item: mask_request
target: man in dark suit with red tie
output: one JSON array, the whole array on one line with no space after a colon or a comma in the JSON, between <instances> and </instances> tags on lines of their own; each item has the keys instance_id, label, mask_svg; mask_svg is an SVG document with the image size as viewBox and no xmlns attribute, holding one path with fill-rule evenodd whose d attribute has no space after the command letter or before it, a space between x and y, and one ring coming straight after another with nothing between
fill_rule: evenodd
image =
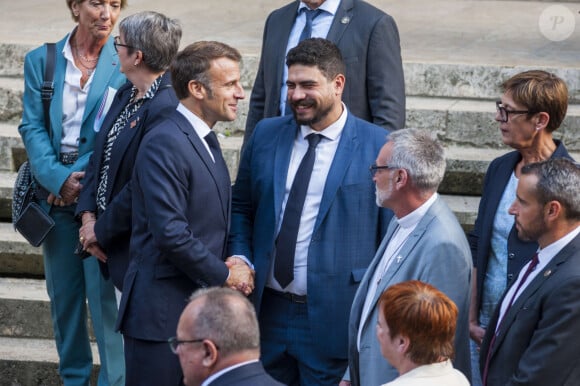
<instances>
[{"instance_id":1,"label":"man in dark suit with red tie","mask_svg":"<svg viewBox=\"0 0 580 386\"><path fill-rule=\"evenodd\" d=\"M516 194L516 199L508 211L515 216L516 228L521 239L539 242L539 248L533 259L524 266L504 295L495 312L481 346L480 361L483 383L488 386L505 385L580 385L580 173L580 165L566 159L551 159L546 161L527 165L522 168Z\"/></svg>"},{"instance_id":2,"label":"man in dark suit with red tie","mask_svg":"<svg viewBox=\"0 0 580 386\"><path fill-rule=\"evenodd\" d=\"M167 339L175 334L179 318L192 292L201 287L225 285L241 289L247 294L253 289L253 273L243 261L226 264L226 246L230 217L230 178L215 135L211 130L217 121L233 121L236 117L238 100L245 98L240 82L240 52L220 42L198 42L187 47L177 55L171 67L172 83L180 102L175 111L145 135L138 150L131 184L132 198L132 231L130 245L131 259L124 281L118 323L125 340L126 382L128 386L176 386L181 384L182 373L179 362L167 345Z\"/></svg>"}]
</instances>

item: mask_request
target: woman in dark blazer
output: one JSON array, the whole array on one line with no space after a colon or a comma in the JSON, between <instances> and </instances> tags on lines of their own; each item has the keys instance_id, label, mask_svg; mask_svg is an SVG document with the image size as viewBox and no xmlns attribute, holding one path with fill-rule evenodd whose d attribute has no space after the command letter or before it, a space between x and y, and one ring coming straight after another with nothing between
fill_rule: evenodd
<instances>
[{"instance_id":1,"label":"woman in dark blazer","mask_svg":"<svg viewBox=\"0 0 580 386\"><path fill-rule=\"evenodd\" d=\"M178 21L155 12L141 12L123 19L119 25L120 36L115 37L115 47L118 53L121 69L129 81L116 93L96 139L95 149L88 166L77 208L77 214L83 223L79 231L79 239L83 250L97 257L101 264L101 272L106 276L110 275L117 290L122 289L124 276L129 260L129 244L131 229L131 196L129 184L139 144L145 132L176 109L179 102L172 88L170 74L166 72L179 47L182 31Z\"/></svg>"},{"instance_id":2,"label":"woman in dark blazer","mask_svg":"<svg viewBox=\"0 0 580 386\"><path fill-rule=\"evenodd\" d=\"M513 217L506 211L515 198L515 192L521 168L527 164L557 157L571 158L563 144L553 138L552 133L561 125L567 110L568 92L565 83L555 75L542 71L527 71L516 75L501 84L504 92L500 101L496 101L497 109L495 119L499 123L503 142L515 150L492 161L488 169L484 182L482 196L474 229L468 236L474 262L472 285L472 299L470 307L470 335L472 339L472 382L474 386L481 385L479 374L479 347L492 314L508 284L526 262L529 261L538 248L537 243L523 241L518 238Z\"/></svg>"}]
</instances>

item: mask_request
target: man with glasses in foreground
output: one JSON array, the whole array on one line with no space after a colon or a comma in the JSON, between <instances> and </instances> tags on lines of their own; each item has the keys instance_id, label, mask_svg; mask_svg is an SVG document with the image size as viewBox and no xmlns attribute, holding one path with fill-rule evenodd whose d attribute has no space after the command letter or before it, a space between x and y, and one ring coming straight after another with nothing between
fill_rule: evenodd
<instances>
[{"instance_id":1,"label":"man with glasses in foreground","mask_svg":"<svg viewBox=\"0 0 580 386\"><path fill-rule=\"evenodd\" d=\"M453 366L470 378L468 314L470 295L471 256L465 235L455 216L436 192L444 176L445 160L443 147L427 133L412 128L391 133L389 140L381 149L374 165L369 168L376 187L376 204L391 209L395 215L390 224L385 237L363 278L353 301L349 324L349 369L340 385L379 385L393 380L399 375L394 366L383 359L375 331L379 311L378 300L382 292L391 285L408 280L419 280L434 286L446 294L457 305L459 312L454 344L456 356Z\"/></svg>"},{"instance_id":2,"label":"man with glasses in foreground","mask_svg":"<svg viewBox=\"0 0 580 386\"><path fill-rule=\"evenodd\" d=\"M259 328L254 306L239 292L226 288L213 287L196 291L192 296L188 305L181 315L177 329L177 336L168 340L172 352L178 355L184 376L183 382L187 386L217 386L221 385L252 386L283 386L267 374L259 360L260 355Z\"/></svg>"}]
</instances>

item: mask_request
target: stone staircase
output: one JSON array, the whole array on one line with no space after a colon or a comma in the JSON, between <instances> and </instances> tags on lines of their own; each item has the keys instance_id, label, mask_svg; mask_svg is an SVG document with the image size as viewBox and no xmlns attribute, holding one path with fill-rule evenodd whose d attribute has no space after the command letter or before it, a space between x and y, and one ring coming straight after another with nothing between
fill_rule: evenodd
<instances>
[{"instance_id":1,"label":"stone staircase","mask_svg":"<svg viewBox=\"0 0 580 386\"><path fill-rule=\"evenodd\" d=\"M502 145L494 117L495 109L494 100L500 96L499 84L513 74L530 68L541 68L556 73L568 83L570 103L566 120L556 134L580 160L580 40L578 31L562 43L550 41L538 31L538 19L542 11L551 6L551 2L529 1L418 0L404 2L389 0L368 0L393 15L399 26L404 64L407 100L407 126L431 130L446 146L447 172L440 191L466 230L471 229L475 219L483 177L490 161L509 150ZM64 5L50 11L43 0L28 0L26 6L14 2L3 6L6 23L0 23L0 385L60 385L57 370L58 358L54 347L40 249L29 246L10 224L12 188L18 166L26 157L17 129L23 88L22 69L24 55L30 48L62 36L72 28ZM236 122L218 125L223 134L220 140L233 179L236 174L248 100L256 71L263 23L268 12L289 0L276 0L248 2L227 2L215 0L210 8L206 2L175 0L164 12L181 20L184 25L184 44L203 39L221 40L239 48L244 56L242 76L247 97L240 109L241 113ZM132 0L125 14L147 9L159 9L159 3L152 0ZM576 14L576 23L580 22L580 2L568 1L565 5ZM99 355L94 351L97 364Z\"/></svg>"}]
</instances>

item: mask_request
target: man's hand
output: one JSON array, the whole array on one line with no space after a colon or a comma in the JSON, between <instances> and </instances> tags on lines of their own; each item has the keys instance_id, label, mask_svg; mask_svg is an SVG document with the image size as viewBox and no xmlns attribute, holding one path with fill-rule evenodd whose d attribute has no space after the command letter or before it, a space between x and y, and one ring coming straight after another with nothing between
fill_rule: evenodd
<instances>
[{"instance_id":1,"label":"man's hand","mask_svg":"<svg viewBox=\"0 0 580 386\"><path fill-rule=\"evenodd\" d=\"M231 256L226 260L226 264L230 271L229 276L225 284L226 286L239 291L247 296L252 293L254 286L254 276L255 272L248 266L244 260L237 257Z\"/></svg>"},{"instance_id":2,"label":"man's hand","mask_svg":"<svg viewBox=\"0 0 580 386\"><path fill-rule=\"evenodd\" d=\"M339 386L351 386L351 382L350 381L342 380L341 380L339 384Z\"/></svg>"}]
</instances>

